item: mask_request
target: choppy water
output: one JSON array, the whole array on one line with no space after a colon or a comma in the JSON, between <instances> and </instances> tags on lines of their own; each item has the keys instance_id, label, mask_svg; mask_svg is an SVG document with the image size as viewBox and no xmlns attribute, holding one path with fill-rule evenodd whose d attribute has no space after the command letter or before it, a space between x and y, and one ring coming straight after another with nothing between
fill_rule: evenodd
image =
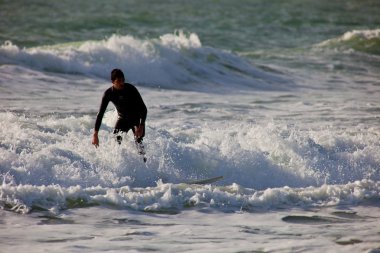
<instances>
[{"instance_id":1,"label":"choppy water","mask_svg":"<svg viewBox=\"0 0 380 253\"><path fill-rule=\"evenodd\" d=\"M0 1L0 171L0 210L1 243L5 249L20 252L26 249L36 252L54 248L55 252L147 251L172 252L321 252L378 252L380 247L378 222L380 193L380 103L380 21L378 1L238 1L107 1L78 2L72 1ZM110 105L100 132L100 149L92 148L91 139L95 118L103 91L110 85L108 72L115 67L123 69L128 80L137 86L148 107L147 131L145 140L148 161L145 165L137 154L130 134L120 147L111 135L116 114ZM221 175L225 178L213 185L197 186L182 184L189 181Z\"/></svg>"}]
</instances>

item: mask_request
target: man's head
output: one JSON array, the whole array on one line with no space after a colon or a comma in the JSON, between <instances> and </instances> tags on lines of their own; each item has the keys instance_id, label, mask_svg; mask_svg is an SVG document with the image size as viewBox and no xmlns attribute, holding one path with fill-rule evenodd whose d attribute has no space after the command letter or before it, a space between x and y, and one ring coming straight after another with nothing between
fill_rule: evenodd
<instances>
[{"instance_id":1,"label":"man's head","mask_svg":"<svg viewBox=\"0 0 380 253\"><path fill-rule=\"evenodd\" d=\"M113 69L111 73L111 80L113 84L115 80L118 79L122 81L123 83L125 80L124 75L122 71L123 70L117 69Z\"/></svg>"}]
</instances>

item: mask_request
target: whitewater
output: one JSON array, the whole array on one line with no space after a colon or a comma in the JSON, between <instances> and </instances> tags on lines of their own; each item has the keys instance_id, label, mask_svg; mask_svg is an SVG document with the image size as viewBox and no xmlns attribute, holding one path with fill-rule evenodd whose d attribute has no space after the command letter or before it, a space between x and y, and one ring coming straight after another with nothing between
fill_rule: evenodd
<instances>
[{"instance_id":1,"label":"whitewater","mask_svg":"<svg viewBox=\"0 0 380 253\"><path fill-rule=\"evenodd\" d=\"M319 31L311 38L301 37L300 42L286 37L291 30L257 34L256 42L251 42L251 30L238 32L236 44L219 39L220 34L236 32L236 28L216 23L214 29L198 30L186 18L189 12L177 19L188 22L192 29L150 30L144 13L133 21L140 31L113 33L106 21L97 16L100 36L96 38L84 33L77 35L79 21L67 31L73 39L62 39L62 30L41 35L32 31L28 39L39 38L38 42L23 42L18 33L8 32L1 36L0 62L0 252L4 252L178 252L380 252L380 151L379 102L380 30L375 27L345 25L338 33L336 23L327 29L316 19L314 29ZM90 145L102 94L111 84L109 75L113 68L122 68L128 81L138 88L148 108L145 143L148 161L144 163L135 148L132 133L125 134L122 145L118 145L112 133L117 114L113 106L109 105L99 132L100 148ZM308 28L310 20L304 17L304 23L297 23L282 12L281 21L295 29ZM151 10L162 9L200 8L195 0L185 6L152 4ZM210 184L198 185L185 183L223 175L223 180ZM254 19L268 30L274 26L264 13ZM242 5L222 2L232 10L245 15ZM246 18L227 16L243 29ZM212 10L216 6L208 2L200 12ZM150 13L158 20L169 17ZM36 9L36 13L48 7L41 5ZM42 18L35 21L40 25L46 21ZM326 37L320 35L325 29L329 31ZM205 21L214 16L201 15ZM161 26L171 28L167 20ZM291 8L284 3L281 8ZM25 29L15 21L19 29Z\"/></svg>"}]
</instances>

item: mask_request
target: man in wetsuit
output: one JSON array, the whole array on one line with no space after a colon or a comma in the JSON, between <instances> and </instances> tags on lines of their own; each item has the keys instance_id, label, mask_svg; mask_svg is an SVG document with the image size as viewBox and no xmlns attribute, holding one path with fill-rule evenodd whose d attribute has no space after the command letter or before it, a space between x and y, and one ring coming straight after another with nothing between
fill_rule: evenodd
<instances>
[{"instance_id":1,"label":"man in wetsuit","mask_svg":"<svg viewBox=\"0 0 380 253\"><path fill-rule=\"evenodd\" d=\"M114 69L111 73L112 86L105 91L103 96L98 114L96 120L92 143L95 147L99 146L98 132L100 128L102 119L109 102L111 101L115 106L118 114L118 118L114 130L118 143L120 144L123 138L117 133L123 132L127 133L131 129L134 134L136 143L140 154L144 154L142 143L143 138L145 135L145 122L147 114L147 109L139 92L132 84L126 83L123 72L119 69Z\"/></svg>"}]
</instances>

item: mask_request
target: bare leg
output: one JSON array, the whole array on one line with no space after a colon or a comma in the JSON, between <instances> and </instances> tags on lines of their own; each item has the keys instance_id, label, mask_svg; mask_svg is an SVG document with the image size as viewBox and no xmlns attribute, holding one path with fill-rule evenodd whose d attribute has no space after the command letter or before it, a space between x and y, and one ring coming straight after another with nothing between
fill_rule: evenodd
<instances>
[{"instance_id":1,"label":"bare leg","mask_svg":"<svg viewBox=\"0 0 380 253\"><path fill-rule=\"evenodd\" d=\"M122 140L123 139L121 135L122 133L123 132L118 129L114 129L113 133L116 140L119 145L121 144Z\"/></svg>"},{"instance_id":2,"label":"bare leg","mask_svg":"<svg viewBox=\"0 0 380 253\"><path fill-rule=\"evenodd\" d=\"M137 150L140 156L141 155L143 157L143 161L146 162L147 160L146 156L144 155L146 154L144 144L142 142L143 138L135 138L135 142Z\"/></svg>"}]
</instances>

